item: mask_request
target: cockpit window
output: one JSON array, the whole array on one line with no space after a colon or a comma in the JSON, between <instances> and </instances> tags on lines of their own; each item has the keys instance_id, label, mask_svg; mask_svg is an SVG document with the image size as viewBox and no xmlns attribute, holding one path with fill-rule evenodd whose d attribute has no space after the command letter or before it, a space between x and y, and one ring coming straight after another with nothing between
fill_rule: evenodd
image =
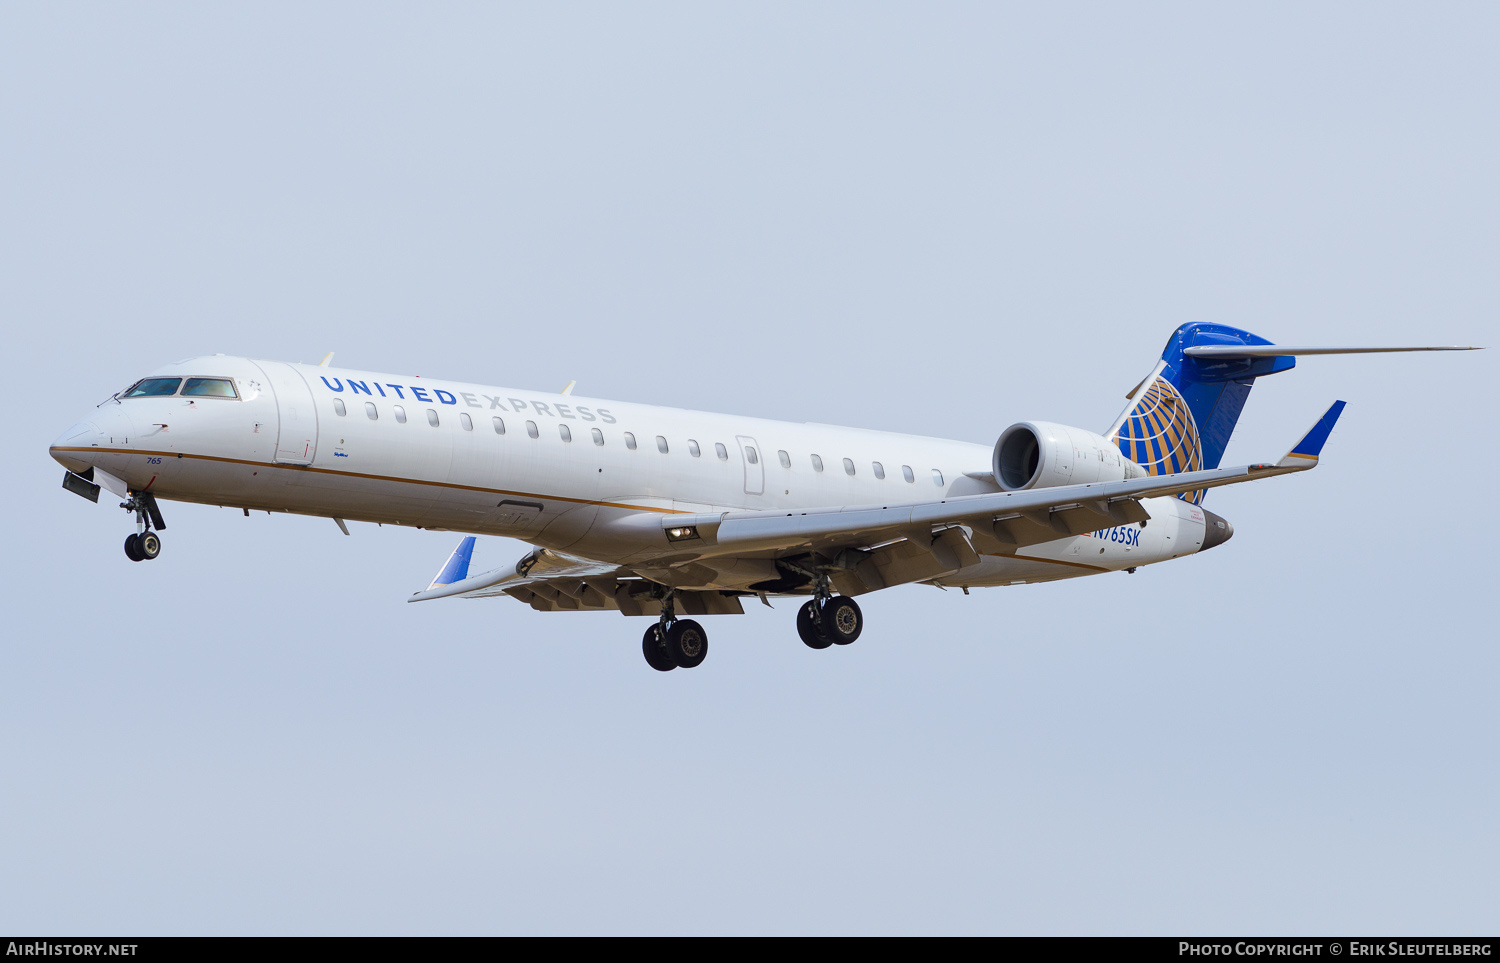
<instances>
[{"instance_id":1,"label":"cockpit window","mask_svg":"<svg viewBox=\"0 0 1500 963\"><path fill-rule=\"evenodd\" d=\"M181 382L179 378L151 378L140 381L122 396L126 398L156 396L169 396L175 394Z\"/></svg>"},{"instance_id":2,"label":"cockpit window","mask_svg":"<svg viewBox=\"0 0 1500 963\"><path fill-rule=\"evenodd\" d=\"M206 378L188 378L185 383L182 390L183 396L208 396L230 398L237 398L238 396L232 381L228 379Z\"/></svg>"}]
</instances>

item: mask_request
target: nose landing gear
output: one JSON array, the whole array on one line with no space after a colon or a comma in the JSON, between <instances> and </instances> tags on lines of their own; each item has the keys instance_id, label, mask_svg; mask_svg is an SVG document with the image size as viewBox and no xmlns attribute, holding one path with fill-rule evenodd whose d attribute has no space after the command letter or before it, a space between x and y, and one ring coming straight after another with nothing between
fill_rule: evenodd
<instances>
[{"instance_id":1,"label":"nose landing gear","mask_svg":"<svg viewBox=\"0 0 1500 963\"><path fill-rule=\"evenodd\" d=\"M133 561L153 560L161 553L161 542L159 537L155 532L147 531L142 533L128 536L124 546L126 555Z\"/></svg>"},{"instance_id":2,"label":"nose landing gear","mask_svg":"<svg viewBox=\"0 0 1500 963\"><path fill-rule=\"evenodd\" d=\"M135 513L138 532L127 537L124 546L125 555L133 561L152 560L159 556L162 546L158 532L166 527L154 496L146 492L134 492L119 507Z\"/></svg>"}]
</instances>

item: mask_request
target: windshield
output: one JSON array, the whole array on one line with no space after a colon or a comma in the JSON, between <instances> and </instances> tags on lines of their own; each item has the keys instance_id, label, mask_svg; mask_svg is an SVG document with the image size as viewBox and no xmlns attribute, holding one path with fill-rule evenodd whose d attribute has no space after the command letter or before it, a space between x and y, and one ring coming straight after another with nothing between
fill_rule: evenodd
<instances>
[{"instance_id":1,"label":"windshield","mask_svg":"<svg viewBox=\"0 0 1500 963\"><path fill-rule=\"evenodd\" d=\"M199 378L186 379L174 378L151 378L143 379L118 397L125 398L152 397L176 396L181 386L181 396L212 397L238 400L239 396L232 379L224 378Z\"/></svg>"},{"instance_id":2,"label":"windshield","mask_svg":"<svg viewBox=\"0 0 1500 963\"><path fill-rule=\"evenodd\" d=\"M123 395L125 398L174 395L182 379L172 378L152 378L140 381Z\"/></svg>"},{"instance_id":3,"label":"windshield","mask_svg":"<svg viewBox=\"0 0 1500 963\"><path fill-rule=\"evenodd\" d=\"M208 396L232 398L237 397L232 381L228 379L198 378L188 378L182 390L183 396Z\"/></svg>"}]
</instances>

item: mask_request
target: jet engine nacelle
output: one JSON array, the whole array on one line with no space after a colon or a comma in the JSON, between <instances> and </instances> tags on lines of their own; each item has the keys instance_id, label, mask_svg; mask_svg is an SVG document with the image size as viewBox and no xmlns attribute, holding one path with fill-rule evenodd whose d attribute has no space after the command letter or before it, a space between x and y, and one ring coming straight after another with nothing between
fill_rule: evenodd
<instances>
[{"instance_id":1,"label":"jet engine nacelle","mask_svg":"<svg viewBox=\"0 0 1500 963\"><path fill-rule=\"evenodd\" d=\"M1146 476L1147 472L1139 465L1125 457L1116 446L1100 435L1079 428L1045 422L1025 422L1012 425L1002 433L993 452L993 472L996 480L1006 492L1074 484L1122 481Z\"/></svg>"}]
</instances>

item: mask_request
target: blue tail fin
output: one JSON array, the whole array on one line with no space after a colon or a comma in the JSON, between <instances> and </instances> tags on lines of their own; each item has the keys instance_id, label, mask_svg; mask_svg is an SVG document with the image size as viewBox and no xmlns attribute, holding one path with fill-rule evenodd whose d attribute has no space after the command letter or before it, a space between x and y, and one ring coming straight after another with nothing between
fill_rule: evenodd
<instances>
[{"instance_id":1,"label":"blue tail fin","mask_svg":"<svg viewBox=\"0 0 1500 963\"><path fill-rule=\"evenodd\" d=\"M1130 396L1131 402L1106 434L1126 456L1154 475L1218 468L1254 379L1294 368L1295 357L1276 356L1197 358L1184 354L1185 349L1198 346L1270 345L1268 340L1231 326L1194 322L1178 328L1170 338L1155 369ZM1178 496L1197 504L1202 502L1203 491Z\"/></svg>"}]
</instances>

